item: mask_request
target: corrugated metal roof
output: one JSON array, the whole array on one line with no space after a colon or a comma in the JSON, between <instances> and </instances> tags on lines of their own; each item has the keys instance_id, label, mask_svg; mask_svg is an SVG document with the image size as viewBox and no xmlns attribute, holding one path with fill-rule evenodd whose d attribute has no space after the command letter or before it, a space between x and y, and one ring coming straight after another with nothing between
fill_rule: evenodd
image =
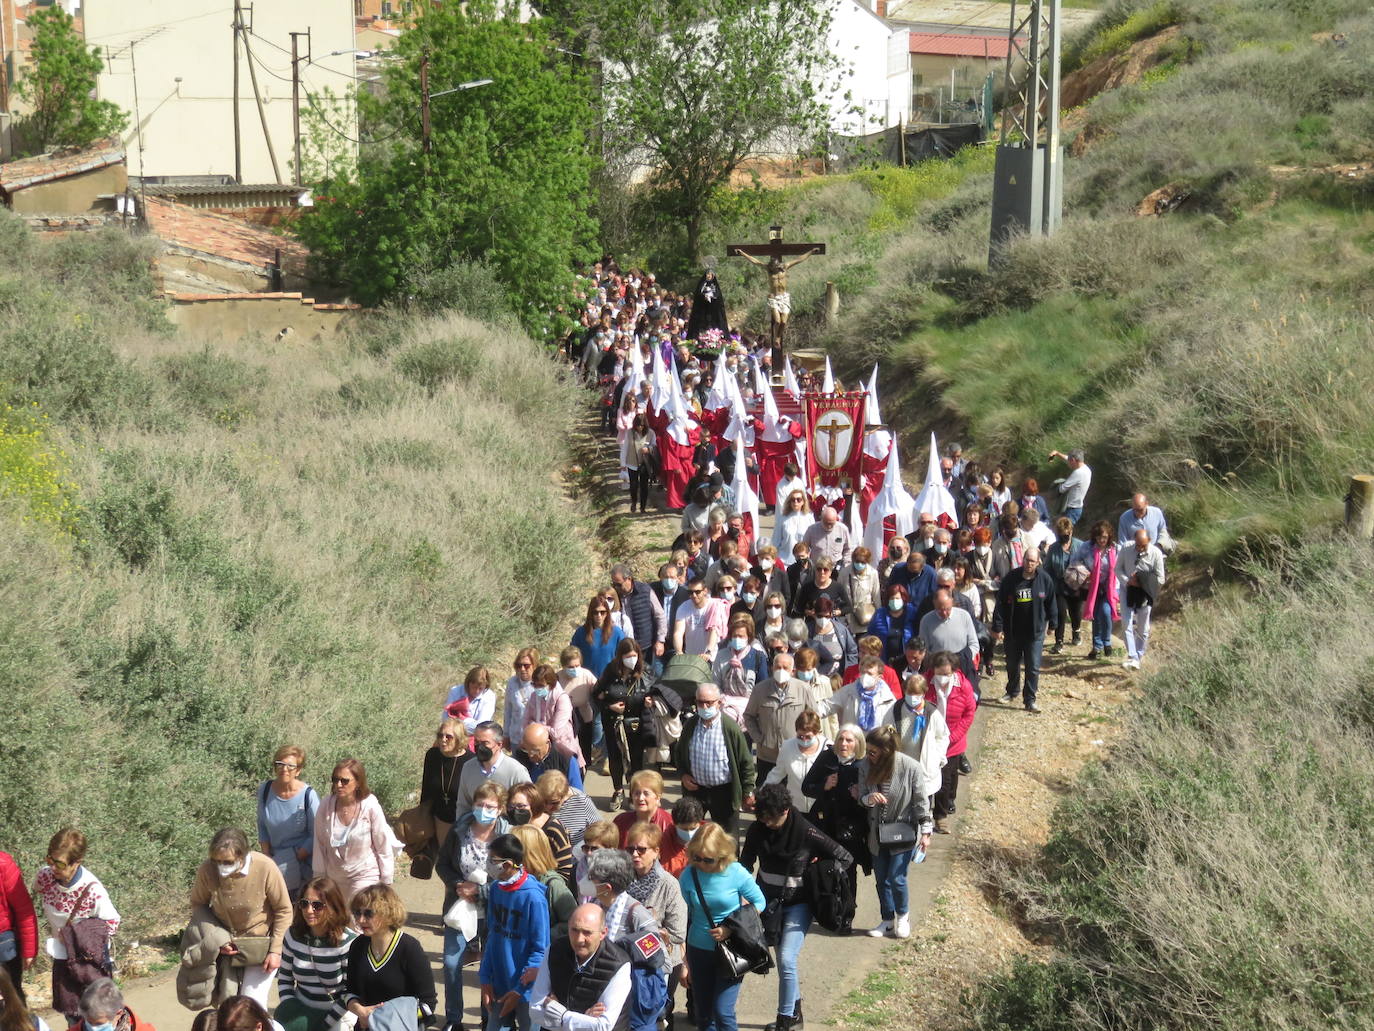
<instances>
[{"instance_id":1,"label":"corrugated metal roof","mask_svg":"<svg viewBox=\"0 0 1374 1031\"><path fill-rule=\"evenodd\" d=\"M141 188L147 196L183 196L226 195L278 193L296 195L306 192L308 188L289 184L158 184L148 183Z\"/></svg>"},{"instance_id":2,"label":"corrugated metal roof","mask_svg":"<svg viewBox=\"0 0 1374 1031\"><path fill-rule=\"evenodd\" d=\"M912 32L909 36L909 53L920 54L1001 59L1005 60L1010 48L1010 39L1006 36L920 33Z\"/></svg>"}]
</instances>

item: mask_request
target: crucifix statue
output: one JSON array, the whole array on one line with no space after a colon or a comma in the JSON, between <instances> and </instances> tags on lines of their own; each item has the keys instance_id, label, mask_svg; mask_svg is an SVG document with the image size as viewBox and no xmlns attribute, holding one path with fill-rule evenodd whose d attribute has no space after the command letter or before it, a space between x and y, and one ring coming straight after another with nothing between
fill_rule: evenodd
<instances>
[{"instance_id":1,"label":"crucifix statue","mask_svg":"<svg viewBox=\"0 0 1374 1031\"><path fill-rule=\"evenodd\" d=\"M765 244L728 245L727 257L740 256L756 266L767 269L769 280L770 337L772 346L772 367L775 372L781 368L783 361L783 339L790 311L790 296L787 286L787 271L813 255L826 253L825 245L820 243L783 243L781 225L770 226L769 242ZM784 258L791 255L801 255L792 261L785 263Z\"/></svg>"}]
</instances>

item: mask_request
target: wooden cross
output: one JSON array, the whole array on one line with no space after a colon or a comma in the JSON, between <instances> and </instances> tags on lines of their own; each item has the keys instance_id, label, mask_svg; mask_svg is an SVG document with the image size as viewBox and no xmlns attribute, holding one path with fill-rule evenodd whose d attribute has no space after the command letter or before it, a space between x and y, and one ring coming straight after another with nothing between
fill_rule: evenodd
<instances>
[{"instance_id":1,"label":"wooden cross","mask_svg":"<svg viewBox=\"0 0 1374 1031\"><path fill-rule=\"evenodd\" d=\"M727 257L741 257L765 270L770 278L769 304L773 370L775 375L783 363L783 339L790 311L790 296L787 291L786 273L790 268L814 255L826 253L825 243L785 243L782 238L782 227L774 224L770 228L768 244L740 244L727 246ZM783 260L789 256L797 256L790 262Z\"/></svg>"},{"instance_id":2,"label":"wooden cross","mask_svg":"<svg viewBox=\"0 0 1374 1031\"><path fill-rule=\"evenodd\" d=\"M727 257L743 256L747 255L781 261L784 257L813 253L823 255L827 252L824 243L783 243L780 226L772 226L770 230L770 239L768 243L760 244L740 244L727 246Z\"/></svg>"}]
</instances>

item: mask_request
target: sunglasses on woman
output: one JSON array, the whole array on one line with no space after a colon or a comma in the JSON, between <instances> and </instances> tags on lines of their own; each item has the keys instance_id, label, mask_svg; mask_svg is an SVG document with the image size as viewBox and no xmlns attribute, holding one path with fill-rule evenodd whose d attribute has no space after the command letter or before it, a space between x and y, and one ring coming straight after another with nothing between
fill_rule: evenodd
<instances>
[{"instance_id":1,"label":"sunglasses on woman","mask_svg":"<svg viewBox=\"0 0 1374 1031\"><path fill-rule=\"evenodd\" d=\"M370 908L354 909L351 912L355 920L367 919L372 920L376 914L374 909Z\"/></svg>"},{"instance_id":2,"label":"sunglasses on woman","mask_svg":"<svg viewBox=\"0 0 1374 1031\"><path fill-rule=\"evenodd\" d=\"M296 904L302 909L307 909L313 912L318 912L324 909L326 905L323 901L318 900L300 899Z\"/></svg>"}]
</instances>

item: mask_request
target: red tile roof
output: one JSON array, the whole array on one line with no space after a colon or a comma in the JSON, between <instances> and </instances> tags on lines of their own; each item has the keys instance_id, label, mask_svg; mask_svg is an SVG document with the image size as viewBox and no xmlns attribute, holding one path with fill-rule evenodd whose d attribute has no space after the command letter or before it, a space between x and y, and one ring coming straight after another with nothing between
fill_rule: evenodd
<instances>
[{"instance_id":1,"label":"red tile roof","mask_svg":"<svg viewBox=\"0 0 1374 1031\"><path fill-rule=\"evenodd\" d=\"M22 189L121 163L125 160L125 151L117 144L112 142L97 147L76 151L45 154L0 165L0 190L12 194Z\"/></svg>"},{"instance_id":2,"label":"red tile roof","mask_svg":"<svg viewBox=\"0 0 1374 1031\"><path fill-rule=\"evenodd\" d=\"M259 267L272 263L277 249L281 250L283 267L288 272L303 273L309 250L296 240L279 235L232 217L186 206L164 198L150 195L146 198L146 216L152 233L171 245Z\"/></svg>"},{"instance_id":3,"label":"red tile roof","mask_svg":"<svg viewBox=\"0 0 1374 1031\"><path fill-rule=\"evenodd\" d=\"M918 33L912 31L909 35L909 52L913 54L1005 59L1010 48L1010 39L1006 36Z\"/></svg>"}]
</instances>

